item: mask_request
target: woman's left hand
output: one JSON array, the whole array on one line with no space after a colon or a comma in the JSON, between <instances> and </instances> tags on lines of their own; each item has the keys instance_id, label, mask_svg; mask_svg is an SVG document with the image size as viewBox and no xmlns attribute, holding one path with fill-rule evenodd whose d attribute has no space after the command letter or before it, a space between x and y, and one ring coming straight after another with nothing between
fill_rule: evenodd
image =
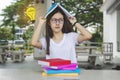
<instances>
[{"instance_id":1,"label":"woman's left hand","mask_svg":"<svg viewBox=\"0 0 120 80\"><path fill-rule=\"evenodd\" d=\"M75 17L69 17L69 20L72 25L77 21Z\"/></svg>"}]
</instances>

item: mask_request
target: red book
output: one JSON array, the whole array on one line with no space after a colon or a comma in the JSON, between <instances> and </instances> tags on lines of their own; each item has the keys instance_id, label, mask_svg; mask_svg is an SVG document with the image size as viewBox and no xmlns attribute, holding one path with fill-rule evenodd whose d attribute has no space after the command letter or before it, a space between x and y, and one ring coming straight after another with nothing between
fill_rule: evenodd
<instances>
[{"instance_id":1,"label":"red book","mask_svg":"<svg viewBox=\"0 0 120 80\"><path fill-rule=\"evenodd\" d=\"M67 60L58 58L55 58L51 59L44 59L38 60L38 64L39 64L43 66L58 66L62 65L71 64L71 60Z\"/></svg>"}]
</instances>

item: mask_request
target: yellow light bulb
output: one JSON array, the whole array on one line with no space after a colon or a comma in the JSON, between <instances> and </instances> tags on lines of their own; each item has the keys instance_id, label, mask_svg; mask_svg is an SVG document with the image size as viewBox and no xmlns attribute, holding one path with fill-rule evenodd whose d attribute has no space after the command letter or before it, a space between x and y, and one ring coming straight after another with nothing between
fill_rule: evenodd
<instances>
[{"instance_id":1,"label":"yellow light bulb","mask_svg":"<svg viewBox=\"0 0 120 80\"><path fill-rule=\"evenodd\" d=\"M27 8L26 12L27 16L31 19L29 20L35 20L35 16L36 12L35 8L30 6L30 7Z\"/></svg>"}]
</instances>

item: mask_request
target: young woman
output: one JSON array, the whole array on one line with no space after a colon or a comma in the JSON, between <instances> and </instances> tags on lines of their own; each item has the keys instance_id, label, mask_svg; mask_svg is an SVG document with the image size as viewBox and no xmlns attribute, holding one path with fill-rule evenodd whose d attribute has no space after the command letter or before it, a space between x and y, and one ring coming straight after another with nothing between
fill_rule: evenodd
<instances>
[{"instance_id":1,"label":"young woman","mask_svg":"<svg viewBox=\"0 0 120 80\"><path fill-rule=\"evenodd\" d=\"M72 63L77 63L75 48L75 44L79 42L83 42L82 41L90 39L92 37L91 33L87 30L81 25L78 23L77 22L76 18L74 17L68 18L64 12L58 7L48 15L46 19L40 18L40 20L39 24L33 34L31 41L31 45L37 48L41 49L41 48L46 50L46 58L48 59L53 58L57 58L68 59L72 61ZM40 32L41 30L41 28L45 22L46 24L46 36L39 39ZM73 25L72 27L73 23L74 25L80 32L80 34L74 32L73 29Z\"/></svg>"}]
</instances>

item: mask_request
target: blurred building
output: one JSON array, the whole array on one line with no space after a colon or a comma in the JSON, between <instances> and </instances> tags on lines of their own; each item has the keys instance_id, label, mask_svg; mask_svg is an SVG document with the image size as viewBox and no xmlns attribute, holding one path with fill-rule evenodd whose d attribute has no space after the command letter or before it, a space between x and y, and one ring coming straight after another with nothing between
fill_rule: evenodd
<instances>
[{"instance_id":1,"label":"blurred building","mask_svg":"<svg viewBox=\"0 0 120 80\"><path fill-rule=\"evenodd\" d=\"M103 41L106 42L112 42L113 44L113 56L117 56L118 57L119 56L120 58L120 0L103 0L103 5L102 5L100 10L103 12Z\"/></svg>"},{"instance_id":2,"label":"blurred building","mask_svg":"<svg viewBox=\"0 0 120 80\"><path fill-rule=\"evenodd\" d=\"M17 39L18 40L24 39L22 37L23 33L23 29L19 27L15 27L15 36Z\"/></svg>"}]
</instances>

